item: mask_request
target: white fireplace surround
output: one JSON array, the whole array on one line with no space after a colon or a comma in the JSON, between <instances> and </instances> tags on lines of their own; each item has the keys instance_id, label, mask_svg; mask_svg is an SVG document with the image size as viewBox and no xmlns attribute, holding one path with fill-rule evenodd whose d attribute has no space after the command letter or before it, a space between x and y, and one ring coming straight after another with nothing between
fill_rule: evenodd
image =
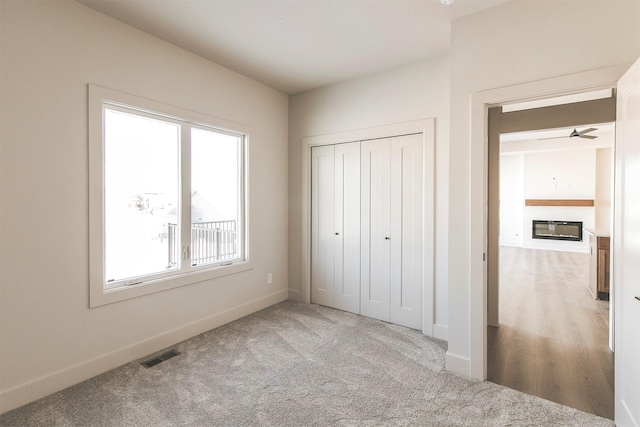
<instances>
[{"instance_id":1,"label":"white fireplace surround","mask_svg":"<svg viewBox=\"0 0 640 427\"><path fill-rule=\"evenodd\" d=\"M532 238L532 220L557 220L582 222L584 228L597 228L602 225L597 223L597 210L604 195L596 188L600 188L596 170L596 161L600 151L610 151L609 147L603 149L590 148L583 149L549 152L526 152L503 154L500 159L500 245L539 249L587 253L589 249L588 240L576 241L537 239ZM594 206L526 206L527 199L538 199L595 200Z\"/></svg>"}]
</instances>

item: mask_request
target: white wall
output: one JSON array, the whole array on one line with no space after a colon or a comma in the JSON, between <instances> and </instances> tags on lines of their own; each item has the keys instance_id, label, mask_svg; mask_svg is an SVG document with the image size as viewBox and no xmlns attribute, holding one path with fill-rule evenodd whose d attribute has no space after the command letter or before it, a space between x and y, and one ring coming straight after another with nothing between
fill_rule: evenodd
<instances>
[{"instance_id":1,"label":"white wall","mask_svg":"<svg viewBox=\"0 0 640 427\"><path fill-rule=\"evenodd\" d=\"M500 217L500 229L499 244L506 246L522 246L523 238L523 227L524 197L523 193L524 185L523 181L524 163L524 153L515 154L501 155L500 160L500 209L499 213Z\"/></svg>"},{"instance_id":2,"label":"white wall","mask_svg":"<svg viewBox=\"0 0 640 427\"><path fill-rule=\"evenodd\" d=\"M595 210L595 228L609 230L611 227L611 214L612 206L611 202L613 175L612 167L613 163L612 152L611 148L602 148L596 150L596 187Z\"/></svg>"},{"instance_id":3,"label":"white wall","mask_svg":"<svg viewBox=\"0 0 640 427\"><path fill-rule=\"evenodd\" d=\"M4 411L248 313L287 298L287 162L288 96L98 13L72 1L39 2L3 1L1 28L2 103L1 156L1 291L0 400ZM253 130L250 146L250 214L254 270L96 308L88 309L88 190L87 83L95 84L251 126ZM266 286L266 272L272 272L274 284Z\"/></svg>"},{"instance_id":4,"label":"white wall","mask_svg":"<svg viewBox=\"0 0 640 427\"><path fill-rule=\"evenodd\" d=\"M609 228L611 191L611 148L593 148L575 149L502 154L500 161L500 245L517 246L540 249L581 252L588 252L588 239L578 242L532 239L532 219L582 221L585 228ZM595 199L594 207L564 207L524 206L524 199Z\"/></svg>"},{"instance_id":5,"label":"white wall","mask_svg":"<svg viewBox=\"0 0 640 427\"><path fill-rule=\"evenodd\" d=\"M524 154L524 199L586 199L595 200L596 180L596 149L586 149L582 150L549 151ZM588 252L588 239L584 239L580 242L533 239L531 225L533 220L553 220L582 221L585 228L594 228L595 222L595 207L585 207L525 206L523 218L524 241L522 246L529 248L552 250L563 250L573 252Z\"/></svg>"},{"instance_id":6,"label":"white wall","mask_svg":"<svg viewBox=\"0 0 640 427\"><path fill-rule=\"evenodd\" d=\"M471 101L474 94L483 91L625 63L630 63L640 55L640 28L638 21L640 1L541 1L524 0L510 2L454 21L452 25L451 68L451 125L449 183L449 337L446 361L448 369L477 377L482 370L472 357L471 346L483 338L471 334L471 313L483 304L482 300L470 300L471 286L482 285L482 247L478 251L472 243L483 231L483 209L482 194L471 193L471 188L478 179L475 163L471 160Z\"/></svg>"},{"instance_id":7,"label":"white wall","mask_svg":"<svg viewBox=\"0 0 640 427\"><path fill-rule=\"evenodd\" d=\"M524 199L595 199L595 149L586 149L584 150L550 151L531 153L527 153L524 158Z\"/></svg>"},{"instance_id":8,"label":"white wall","mask_svg":"<svg viewBox=\"0 0 640 427\"><path fill-rule=\"evenodd\" d=\"M304 300L309 297L301 286L301 276L302 162L302 138L312 136L410 121L426 118L436 118L436 217L435 304L434 334L440 338L447 339L447 264L447 229L448 173L449 154L448 149L449 117L449 57L441 57L297 95L290 97L289 164L289 273L290 298Z\"/></svg>"}]
</instances>

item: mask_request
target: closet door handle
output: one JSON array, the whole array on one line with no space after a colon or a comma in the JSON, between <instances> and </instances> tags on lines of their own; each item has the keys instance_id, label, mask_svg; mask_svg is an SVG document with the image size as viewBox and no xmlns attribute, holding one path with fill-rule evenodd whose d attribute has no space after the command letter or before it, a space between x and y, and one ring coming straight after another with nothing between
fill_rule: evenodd
<instances>
[{"instance_id":1,"label":"closet door handle","mask_svg":"<svg viewBox=\"0 0 640 427\"><path fill-rule=\"evenodd\" d=\"M640 296L635 296L635 299L640 301Z\"/></svg>"},{"instance_id":2,"label":"closet door handle","mask_svg":"<svg viewBox=\"0 0 640 427\"><path fill-rule=\"evenodd\" d=\"M390 240L390 237L385 237L385 240Z\"/></svg>"},{"instance_id":3,"label":"closet door handle","mask_svg":"<svg viewBox=\"0 0 640 427\"><path fill-rule=\"evenodd\" d=\"M338 236L339 234L340 233L336 232L335 235Z\"/></svg>"}]
</instances>

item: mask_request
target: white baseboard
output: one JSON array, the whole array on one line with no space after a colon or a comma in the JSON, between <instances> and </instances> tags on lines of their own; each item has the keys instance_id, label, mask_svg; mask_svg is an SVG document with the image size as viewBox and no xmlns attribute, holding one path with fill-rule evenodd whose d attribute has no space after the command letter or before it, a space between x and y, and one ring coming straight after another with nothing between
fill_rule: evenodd
<instances>
[{"instance_id":1,"label":"white baseboard","mask_svg":"<svg viewBox=\"0 0 640 427\"><path fill-rule=\"evenodd\" d=\"M454 373L470 377L470 359L450 353L448 350L445 356L445 369Z\"/></svg>"},{"instance_id":2,"label":"white baseboard","mask_svg":"<svg viewBox=\"0 0 640 427\"><path fill-rule=\"evenodd\" d=\"M190 338L197 335L278 303L287 300L289 292L285 289L243 304L145 340L69 367L0 392L0 414L24 405L115 368Z\"/></svg>"},{"instance_id":3,"label":"white baseboard","mask_svg":"<svg viewBox=\"0 0 640 427\"><path fill-rule=\"evenodd\" d=\"M448 341L448 326L446 325L438 324L434 324L433 329L433 337L441 340Z\"/></svg>"}]
</instances>

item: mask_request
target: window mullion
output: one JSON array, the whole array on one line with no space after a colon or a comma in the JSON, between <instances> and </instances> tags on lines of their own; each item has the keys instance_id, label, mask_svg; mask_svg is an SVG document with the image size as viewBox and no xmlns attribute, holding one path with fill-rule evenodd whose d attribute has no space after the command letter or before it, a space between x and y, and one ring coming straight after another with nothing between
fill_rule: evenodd
<instances>
[{"instance_id":1,"label":"window mullion","mask_svg":"<svg viewBox=\"0 0 640 427\"><path fill-rule=\"evenodd\" d=\"M190 126L181 123L180 144L180 215L179 222L180 226L181 256L181 260L180 271L187 271L191 269L191 172L191 131Z\"/></svg>"}]
</instances>

